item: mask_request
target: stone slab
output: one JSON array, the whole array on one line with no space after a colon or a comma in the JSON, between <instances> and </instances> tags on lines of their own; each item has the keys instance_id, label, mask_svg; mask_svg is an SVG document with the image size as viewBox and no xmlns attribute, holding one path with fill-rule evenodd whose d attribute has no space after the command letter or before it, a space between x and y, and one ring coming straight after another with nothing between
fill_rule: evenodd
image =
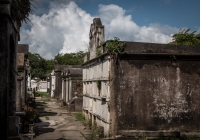
<instances>
[{"instance_id":1,"label":"stone slab","mask_svg":"<svg viewBox=\"0 0 200 140\"><path fill-rule=\"evenodd\" d=\"M124 136L137 137L156 137L160 136L165 137L169 137L173 136L174 137L178 137L180 136L180 132L174 131L153 131L137 130L121 130L121 134Z\"/></svg>"},{"instance_id":2,"label":"stone slab","mask_svg":"<svg viewBox=\"0 0 200 140\"><path fill-rule=\"evenodd\" d=\"M70 140L85 140L85 139L81 134L79 131L63 131L61 132L65 135L65 139Z\"/></svg>"}]
</instances>

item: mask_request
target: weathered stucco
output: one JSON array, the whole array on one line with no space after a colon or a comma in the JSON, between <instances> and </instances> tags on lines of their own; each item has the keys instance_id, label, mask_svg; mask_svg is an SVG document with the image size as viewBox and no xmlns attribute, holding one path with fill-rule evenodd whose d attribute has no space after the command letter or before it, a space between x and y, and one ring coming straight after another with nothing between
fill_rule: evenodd
<instances>
[{"instance_id":1,"label":"weathered stucco","mask_svg":"<svg viewBox=\"0 0 200 140\"><path fill-rule=\"evenodd\" d=\"M100 18L95 18L94 17L93 22L90 27L89 37L90 41L89 43L90 47L89 45L90 57L88 58L92 59L96 57L97 56L97 52L98 48L100 49L98 50L102 53L103 50L102 50L99 48L100 47L103 42L104 44L104 27L101 22Z\"/></svg>"},{"instance_id":2,"label":"weathered stucco","mask_svg":"<svg viewBox=\"0 0 200 140\"><path fill-rule=\"evenodd\" d=\"M190 132L199 131L200 123L199 119L200 117L200 92L200 46L187 46L164 44L133 42L124 42L124 51L114 56L106 53L106 42L99 47L95 44L99 44L98 40L93 38L93 26L91 26L90 33L90 60L86 61L83 65L83 112L86 118L92 120L92 124L103 127L104 135L106 137L112 137L118 135L123 135L132 137L143 136L180 136L180 132ZM99 48L103 54L99 56L94 55ZM101 84L100 93L97 87L98 83Z\"/></svg>"},{"instance_id":3,"label":"weathered stucco","mask_svg":"<svg viewBox=\"0 0 200 140\"><path fill-rule=\"evenodd\" d=\"M186 52L191 52L186 54L180 54L179 50L181 46L175 47L168 45L163 45L167 51L159 53L163 51L162 44L159 50L156 46L160 44L155 44L155 50L154 48L154 44L136 43L132 51L133 54L129 53L121 56L121 59L117 65L113 60L112 69L114 73L112 75L113 77L111 91L111 98L114 99L111 103L111 110L113 110L113 115L111 112L111 118L113 118L112 129L114 134L116 134L121 130L164 130L187 131L198 131L200 126L200 110L199 106L200 92L200 58L197 54L200 52L198 47L187 47L183 46ZM147 48L151 47L155 51L147 52ZM129 42L126 49L128 50L131 45ZM140 48L135 48L136 44L139 44ZM175 56L176 60L170 56ZM144 54L139 50L143 50ZM139 54L135 54L138 50ZM127 51L131 53L131 50Z\"/></svg>"},{"instance_id":4,"label":"weathered stucco","mask_svg":"<svg viewBox=\"0 0 200 140\"><path fill-rule=\"evenodd\" d=\"M103 127L103 133L105 137L109 137L110 135L110 91L109 80L110 62L110 58L109 56L101 55L101 56L92 60L87 63L83 64L83 111L87 120L91 120L92 121L92 125L97 124L95 125L99 126Z\"/></svg>"}]
</instances>

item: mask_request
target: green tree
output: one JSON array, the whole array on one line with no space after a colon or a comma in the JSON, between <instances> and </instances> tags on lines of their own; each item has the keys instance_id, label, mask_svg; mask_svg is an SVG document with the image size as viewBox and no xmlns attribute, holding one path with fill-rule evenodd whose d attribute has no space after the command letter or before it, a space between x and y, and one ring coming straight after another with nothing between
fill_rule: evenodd
<instances>
[{"instance_id":1,"label":"green tree","mask_svg":"<svg viewBox=\"0 0 200 140\"><path fill-rule=\"evenodd\" d=\"M51 72L54 68L54 60L52 59L50 60L46 60L47 67L46 65L47 70L47 74L50 73L51 73Z\"/></svg>"},{"instance_id":2,"label":"green tree","mask_svg":"<svg viewBox=\"0 0 200 140\"><path fill-rule=\"evenodd\" d=\"M59 65L79 65L83 64L85 53L82 51L80 51L76 53L68 53L62 54L58 54L53 58L56 60L57 60Z\"/></svg>"},{"instance_id":3,"label":"green tree","mask_svg":"<svg viewBox=\"0 0 200 140\"><path fill-rule=\"evenodd\" d=\"M31 68L31 73L32 77L39 77L41 79L46 79L47 75L54 69L54 60L57 60L59 65L79 65L83 64L84 58L85 53L82 51L78 51L80 52L74 53L58 54L53 58L55 59L47 60L43 58L38 54L33 54L29 52L28 56Z\"/></svg>"},{"instance_id":4,"label":"green tree","mask_svg":"<svg viewBox=\"0 0 200 140\"><path fill-rule=\"evenodd\" d=\"M173 38L173 42L169 43L172 44L184 45L195 46L200 45L200 34L196 34L195 35L196 31L189 33L190 29L184 29L182 30L178 33L173 35L172 38Z\"/></svg>"},{"instance_id":5,"label":"green tree","mask_svg":"<svg viewBox=\"0 0 200 140\"><path fill-rule=\"evenodd\" d=\"M46 79L48 67L47 69L47 63L45 59L43 58L38 54L33 54L29 52L28 57L31 68L31 73L32 77L38 77L42 79Z\"/></svg>"}]
</instances>

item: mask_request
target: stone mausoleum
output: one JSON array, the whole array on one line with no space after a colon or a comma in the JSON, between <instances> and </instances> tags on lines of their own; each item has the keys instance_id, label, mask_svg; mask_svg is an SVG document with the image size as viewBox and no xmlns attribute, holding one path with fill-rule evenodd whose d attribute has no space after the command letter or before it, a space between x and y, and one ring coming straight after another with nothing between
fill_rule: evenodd
<instances>
[{"instance_id":1,"label":"stone mausoleum","mask_svg":"<svg viewBox=\"0 0 200 140\"><path fill-rule=\"evenodd\" d=\"M52 95L50 96L57 99L62 102L61 103L62 106L66 106L66 109L69 111L82 111L82 104L83 100L82 91L83 86L82 85L82 67L79 65L59 65L56 60L55 62L54 69L51 73L47 78L47 82L49 83L49 87L48 92Z\"/></svg>"},{"instance_id":2,"label":"stone mausoleum","mask_svg":"<svg viewBox=\"0 0 200 140\"><path fill-rule=\"evenodd\" d=\"M26 99L29 97L27 92L28 90L28 78L30 74L30 69L28 57L29 48L28 44L18 44L18 66L17 64L18 71L17 82L17 86L16 103L16 109L17 111L21 111L22 109L22 107L24 107L26 103Z\"/></svg>"},{"instance_id":3,"label":"stone mausoleum","mask_svg":"<svg viewBox=\"0 0 200 140\"><path fill-rule=\"evenodd\" d=\"M87 119L91 119L93 124L103 128L104 137L121 137L122 139L126 137L143 137L166 136L187 136L193 134L197 136L200 129L200 100L200 50L200 46L188 46L164 44L147 43L137 42L124 42L124 51L114 56L107 53L106 50L106 43L98 43L100 42L104 42L104 29L100 19L96 17L91 25L89 36L90 40L90 59L85 61L83 65L83 111ZM100 49L101 55L97 57L97 53Z\"/></svg>"},{"instance_id":4,"label":"stone mausoleum","mask_svg":"<svg viewBox=\"0 0 200 140\"><path fill-rule=\"evenodd\" d=\"M0 139L5 140L9 138L16 138L21 139L22 137L19 131L20 120L18 116L16 116L16 101L17 81L17 52L18 48L17 46L20 39L19 36L20 25L22 24L13 19L13 15L11 13L13 10L10 0L1 0L0 3L0 131Z\"/></svg>"}]
</instances>

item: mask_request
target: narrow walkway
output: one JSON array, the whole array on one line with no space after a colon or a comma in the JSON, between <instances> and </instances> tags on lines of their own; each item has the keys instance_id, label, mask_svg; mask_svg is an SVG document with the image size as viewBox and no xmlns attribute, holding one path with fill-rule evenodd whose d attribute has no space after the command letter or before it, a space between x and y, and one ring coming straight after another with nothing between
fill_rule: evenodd
<instances>
[{"instance_id":1,"label":"narrow walkway","mask_svg":"<svg viewBox=\"0 0 200 140\"><path fill-rule=\"evenodd\" d=\"M40 120L43 122L37 123L35 125L35 132L36 136L33 140L90 140L90 138L92 131L85 126L84 126L82 122L77 120L75 116L77 112L70 113L65 110L67 109L60 107L60 106L55 99L45 98L36 98L36 105L39 112Z\"/></svg>"}]
</instances>

